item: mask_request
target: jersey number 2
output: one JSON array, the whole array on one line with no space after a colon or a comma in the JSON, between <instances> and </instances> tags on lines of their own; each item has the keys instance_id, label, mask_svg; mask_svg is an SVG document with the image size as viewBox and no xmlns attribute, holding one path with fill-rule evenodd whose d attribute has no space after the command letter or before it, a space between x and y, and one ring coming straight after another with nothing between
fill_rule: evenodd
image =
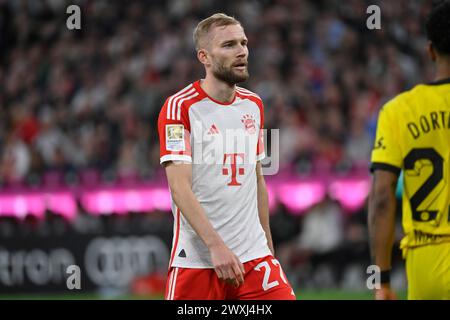
<instances>
[{"instance_id":1,"label":"jersey number 2","mask_svg":"<svg viewBox=\"0 0 450 320\"><path fill-rule=\"evenodd\" d=\"M269 279L271 272L271 268L268 262L264 261L260 263L253 269L260 272L262 267L263 269L264 267L264 275L262 285L263 290L266 291L270 289L279 285L278 279L269 283ZM283 282L287 284L287 281L284 275L278 260L274 259L271 260L271 261L273 265L274 265L279 268L279 271L280 277L283 281Z\"/></svg>"},{"instance_id":2,"label":"jersey number 2","mask_svg":"<svg viewBox=\"0 0 450 320\"><path fill-rule=\"evenodd\" d=\"M413 220L421 222L435 220L439 211L435 210L420 210L418 209L421 204L430 194L443 178L444 161L440 154L433 148L415 148L410 151L404 160L404 166L405 170L415 170L415 165L418 160L428 160L432 163L433 171L429 177L411 197L410 200ZM420 175L420 167L417 173Z\"/></svg>"}]
</instances>

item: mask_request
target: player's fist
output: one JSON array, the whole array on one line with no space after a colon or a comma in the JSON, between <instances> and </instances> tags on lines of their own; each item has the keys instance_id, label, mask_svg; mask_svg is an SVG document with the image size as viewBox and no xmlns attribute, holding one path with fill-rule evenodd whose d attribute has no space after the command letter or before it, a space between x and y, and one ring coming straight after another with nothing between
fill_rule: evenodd
<instances>
[{"instance_id":1,"label":"player's fist","mask_svg":"<svg viewBox=\"0 0 450 320\"><path fill-rule=\"evenodd\" d=\"M397 297L394 291L388 286L383 287L383 285L380 289L376 289L375 292L375 300L397 300Z\"/></svg>"}]
</instances>

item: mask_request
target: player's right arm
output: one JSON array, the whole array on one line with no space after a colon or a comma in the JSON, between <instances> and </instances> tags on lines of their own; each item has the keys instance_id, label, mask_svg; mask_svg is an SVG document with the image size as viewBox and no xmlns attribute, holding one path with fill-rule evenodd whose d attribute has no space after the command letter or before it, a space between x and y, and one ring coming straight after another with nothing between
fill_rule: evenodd
<instances>
[{"instance_id":1,"label":"player's right arm","mask_svg":"<svg viewBox=\"0 0 450 320\"><path fill-rule=\"evenodd\" d=\"M391 269L391 260L395 231L396 199L395 195L398 177L401 169L402 164L401 153L399 149L398 140L399 136L395 128L395 104L399 102L394 99L383 108L380 112L378 120L376 138L372 153L371 164L371 170L373 174L372 185L371 191L369 196L368 221L370 247L373 263L378 266L383 273L381 289L375 291L375 298L385 300L395 299L396 297L393 291L391 290L388 276Z\"/></svg>"},{"instance_id":2,"label":"player's right arm","mask_svg":"<svg viewBox=\"0 0 450 320\"><path fill-rule=\"evenodd\" d=\"M243 283L244 267L237 257L225 244L210 222L204 210L192 190L192 159L189 134L190 128L189 117L185 109L181 109L179 113L174 111L182 107L176 104L176 99L168 98L159 114L158 123L158 130L160 142L160 159L161 163L165 168L168 181L173 200L191 226L208 248L211 255L212 262L216 273L220 279L235 285Z\"/></svg>"},{"instance_id":3,"label":"player's right arm","mask_svg":"<svg viewBox=\"0 0 450 320\"><path fill-rule=\"evenodd\" d=\"M177 163L170 161L164 163L169 184L173 200L192 227L208 248L210 252L215 271L220 279L235 285L242 284L243 282L244 269L242 264L237 257L225 244L219 234L215 231L202 207L191 189L192 181L192 165L189 163Z\"/></svg>"}]
</instances>

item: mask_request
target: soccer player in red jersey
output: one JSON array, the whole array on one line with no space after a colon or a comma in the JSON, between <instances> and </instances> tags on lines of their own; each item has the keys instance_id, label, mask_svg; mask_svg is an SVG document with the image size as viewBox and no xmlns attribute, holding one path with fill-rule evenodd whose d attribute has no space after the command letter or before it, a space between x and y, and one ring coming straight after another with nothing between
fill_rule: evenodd
<instances>
[{"instance_id":1,"label":"soccer player in red jersey","mask_svg":"<svg viewBox=\"0 0 450 320\"><path fill-rule=\"evenodd\" d=\"M194 38L198 60L205 66L206 77L190 84L167 99L159 115L158 124L160 143L160 162L165 168L172 199L172 211L174 215L174 233L165 298L170 300L175 299L295 299L294 293L279 263L275 258L269 223L268 197L260 161L265 155L262 136L264 117L263 103L258 95L235 84L248 80L247 60L248 56L247 39L241 23L235 19L224 14L215 14L199 23L194 32Z\"/></svg>"}]
</instances>

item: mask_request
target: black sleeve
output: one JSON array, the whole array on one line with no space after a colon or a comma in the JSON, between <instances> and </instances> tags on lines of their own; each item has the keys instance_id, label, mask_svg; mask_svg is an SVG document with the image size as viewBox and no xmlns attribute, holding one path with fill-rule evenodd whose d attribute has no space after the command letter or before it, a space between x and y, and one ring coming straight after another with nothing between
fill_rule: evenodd
<instances>
[{"instance_id":1,"label":"black sleeve","mask_svg":"<svg viewBox=\"0 0 450 320\"><path fill-rule=\"evenodd\" d=\"M382 170L391 172L399 176L401 171L401 168L395 166L390 164L377 162L372 162L370 166L370 172L373 173L374 173L375 170Z\"/></svg>"}]
</instances>

